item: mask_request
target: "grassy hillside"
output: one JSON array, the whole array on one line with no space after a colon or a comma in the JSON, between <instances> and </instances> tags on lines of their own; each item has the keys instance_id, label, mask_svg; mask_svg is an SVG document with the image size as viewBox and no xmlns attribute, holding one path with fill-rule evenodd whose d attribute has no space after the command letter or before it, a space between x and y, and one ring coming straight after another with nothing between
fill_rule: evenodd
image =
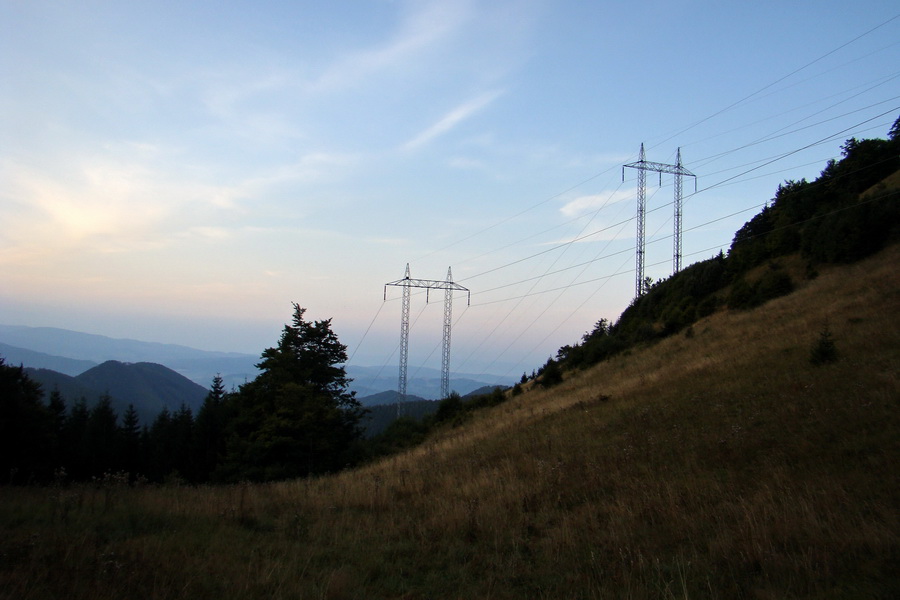
<instances>
[{"instance_id":1,"label":"grassy hillside","mask_svg":"<svg viewBox=\"0 0 900 600\"><path fill-rule=\"evenodd\" d=\"M900 326L900 246L896 245L849 267L821 267L817 278L797 282L795 291L749 311L722 310L651 346L635 348L568 377L555 388L529 389L494 408L477 412L464 424L439 430L420 448L356 470L315 480L225 487L126 487L112 476L92 487L0 488L0 598L19 598L501 598L892 598L900 596L900 411ZM838 360L814 365L810 352L825 339L833 341Z\"/></svg>"}]
</instances>

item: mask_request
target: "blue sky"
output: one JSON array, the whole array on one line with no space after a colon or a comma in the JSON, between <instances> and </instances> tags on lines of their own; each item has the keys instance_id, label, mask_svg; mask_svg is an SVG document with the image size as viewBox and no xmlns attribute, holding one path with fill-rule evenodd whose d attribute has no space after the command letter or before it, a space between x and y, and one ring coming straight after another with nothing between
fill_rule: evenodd
<instances>
[{"instance_id":1,"label":"blue sky","mask_svg":"<svg viewBox=\"0 0 900 600\"><path fill-rule=\"evenodd\" d=\"M399 330L399 289L383 285L401 278L408 262L414 278L442 280L451 266L455 281L473 291L470 307L462 294L455 297L452 369L514 378L539 366L562 345L574 342L601 317L616 319L634 290L635 171L621 173L645 142L650 161L672 163L680 146L685 167L698 175L697 189L685 182L684 265L716 254L786 179L814 178L848 137L883 137L900 113L900 11L895 2L642 2L379 0L364 2L56 2L0 0L0 323L70 328L105 335L256 354L274 343L296 300L312 319L328 318L358 365L396 365ZM649 176L646 275L666 278L672 269L672 178ZM441 296L415 295L411 309L410 368L440 365Z\"/></svg>"}]
</instances>

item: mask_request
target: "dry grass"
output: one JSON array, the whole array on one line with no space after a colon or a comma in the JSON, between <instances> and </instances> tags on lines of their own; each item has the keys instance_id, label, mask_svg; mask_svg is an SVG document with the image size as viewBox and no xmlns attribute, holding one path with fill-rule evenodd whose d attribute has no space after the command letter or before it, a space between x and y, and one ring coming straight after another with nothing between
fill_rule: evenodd
<instances>
[{"instance_id":1,"label":"dry grass","mask_svg":"<svg viewBox=\"0 0 900 600\"><path fill-rule=\"evenodd\" d=\"M531 390L475 417L464 426L443 430L414 451L339 476L278 484L196 488L0 489L0 597L7 598L462 598L796 598L898 597L900 591L900 529L898 503L900 326L899 246L858 265L826 270L792 294L748 312L721 312L694 325L692 336L680 335L574 375L551 390ZM838 362L817 367L809 362L810 349L827 323L839 352Z\"/></svg>"}]
</instances>

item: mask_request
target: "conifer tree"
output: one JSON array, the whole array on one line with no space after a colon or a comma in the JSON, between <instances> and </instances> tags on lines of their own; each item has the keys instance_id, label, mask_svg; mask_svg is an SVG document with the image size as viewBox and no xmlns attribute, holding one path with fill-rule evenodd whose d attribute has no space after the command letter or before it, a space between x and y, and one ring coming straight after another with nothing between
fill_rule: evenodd
<instances>
[{"instance_id":1,"label":"conifer tree","mask_svg":"<svg viewBox=\"0 0 900 600\"><path fill-rule=\"evenodd\" d=\"M87 429L90 412L85 398L81 397L74 402L63 425L61 446L66 449L63 466L70 477L76 480L82 480L88 478L90 474L90 468L87 450Z\"/></svg>"},{"instance_id":2,"label":"conifer tree","mask_svg":"<svg viewBox=\"0 0 900 600\"><path fill-rule=\"evenodd\" d=\"M40 385L29 378L22 366L14 367L6 365L4 359L0 357L0 478L0 482L20 483L49 478L50 474L53 442L53 418L49 410L43 405Z\"/></svg>"},{"instance_id":3,"label":"conifer tree","mask_svg":"<svg viewBox=\"0 0 900 600\"><path fill-rule=\"evenodd\" d=\"M359 422L363 411L353 392L348 391L349 381L343 365L347 359L346 348L332 331L330 319L312 322L304 319L305 310L295 303L292 323L285 326L277 346L265 350L258 365L262 372L256 379L242 386L229 402L232 411L226 461L219 473L225 478L263 480L282 479L336 470L348 463L353 442L360 437Z\"/></svg>"},{"instance_id":4,"label":"conifer tree","mask_svg":"<svg viewBox=\"0 0 900 600\"><path fill-rule=\"evenodd\" d=\"M89 464L88 469L88 475L99 477L108 471L112 472L117 471L121 468L118 440L119 434L117 425L118 417L112 406L112 399L108 394L104 394L90 411L87 423L86 432L87 451Z\"/></svg>"},{"instance_id":5,"label":"conifer tree","mask_svg":"<svg viewBox=\"0 0 900 600\"><path fill-rule=\"evenodd\" d=\"M220 459L224 454L224 429L226 417L224 404L226 399L225 387L221 375L217 374L213 379L210 389L197 415L194 425L193 450L196 462L196 476L199 481L204 481L208 480L216 468Z\"/></svg>"},{"instance_id":6,"label":"conifer tree","mask_svg":"<svg viewBox=\"0 0 900 600\"><path fill-rule=\"evenodd\" d=\"M133 404L129 404L122 418L122 425L120 429L122 468L133 478L142 473L143 469L141 458L141 429L137 412Z\"/></svg>"}]
</instances>

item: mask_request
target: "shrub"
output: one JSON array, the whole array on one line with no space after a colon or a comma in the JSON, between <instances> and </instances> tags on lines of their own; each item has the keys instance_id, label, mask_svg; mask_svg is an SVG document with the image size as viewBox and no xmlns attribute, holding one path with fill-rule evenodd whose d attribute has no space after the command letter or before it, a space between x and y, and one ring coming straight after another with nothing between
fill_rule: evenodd
<instances>
[{"instance_id":1,"label":"shrub","mask_svg":"<svg viewBox=\"0 0 900 600\"><path fill-rule=\"evenodd\" d=\"M816 366L834 362L837 360L838 356L837 350L833 340L832 334L827 324L821 331L817 340L812 346L810 352L810 362Z\"/></svg>"},{"instance_id":2,"label":"shrub","mask_svg":"<svg viewBox=\"0 0 900 600\"><path fill-rule=\"evenodd\" d=\"M460 395L454 391L446 398L441 401L435 414L435 421L439 423L451 420L463 411L463 404Z\"/></svg>"},{"instance_id":3,"label":"shrub","mask_svg":"<svg viewBox=\"0 0 900 600\"><path fill-rule=\"evenodd\" d=\"M791 293L794 288L793 283L789 274L780 268L773 268L766 272L759 281L757 288L757 303L761 304L769 300Z\"/></svg>"},{"instance_id":4,"label":"shrub","mask_svg":"<svg viewBox=\"0 0 900 600\"><path fill-rule=\"evenodd\" d=\"M718 298L714 295L710 295L700 302L697 307L697 316L701 318L711 315L717 308L719 303Z\"/></svg>"},{"instance_id":5,"label":"shrub","mask_svg":"<svg viewBox=\"0 0 900 600\"><path fill-rule=\"evenodd\" d=\"M729 294L727 302L730 309L743 309L752 308L755 304L756 290L744 279L742 278L735 281Z\"/></svg>"},{"instance_id":6,"label":"shrub","mask_svg":"<svg viewBox=\"0 0 900 600\"><path fill-rule=\"evenodd\" d=\"M562 370L557 362L551 359L546 364L543 369L539 382L541 386L547 388L561 383L563 379Z\"/></svg>"}]
</instances>

